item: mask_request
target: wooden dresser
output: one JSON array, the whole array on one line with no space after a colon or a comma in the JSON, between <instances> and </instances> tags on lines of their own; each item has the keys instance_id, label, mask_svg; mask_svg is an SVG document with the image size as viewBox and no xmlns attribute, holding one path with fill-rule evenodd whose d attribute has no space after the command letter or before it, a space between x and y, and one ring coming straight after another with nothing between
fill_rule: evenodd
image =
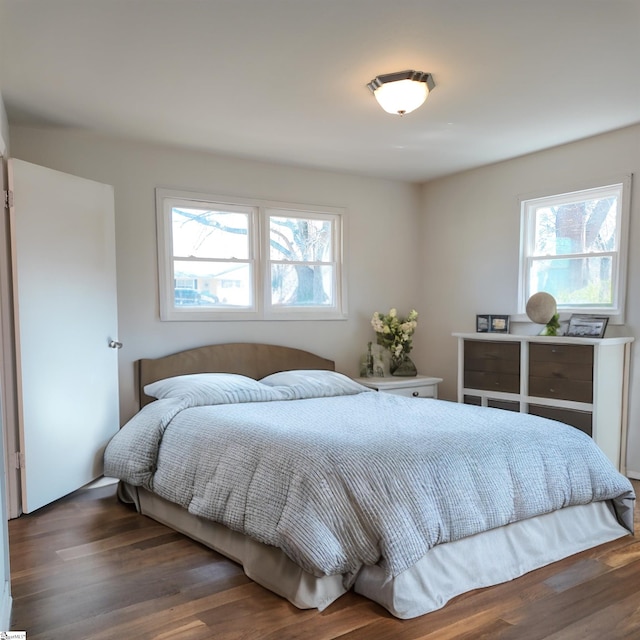
<instances>
[{"instance_id":1,"label":"wooden dresser","mask_svg":"<svg viewBox=\"0 0 640 640\"><path fill-rule=\"evenodd\" d=\"M487 333L454 333L458 340L458 401L468 403L533 414L567 423L588 433L621 473L625 473L628 378L628 370L632 337L598 339L566 337L550 337Z\"/></svg>"}]
</instances>

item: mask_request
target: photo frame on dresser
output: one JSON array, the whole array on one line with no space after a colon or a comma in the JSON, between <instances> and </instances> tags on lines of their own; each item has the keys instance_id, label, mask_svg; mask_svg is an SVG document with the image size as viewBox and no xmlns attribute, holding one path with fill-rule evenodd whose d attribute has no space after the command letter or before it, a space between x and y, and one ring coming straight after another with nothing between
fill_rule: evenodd
<instances>
[{"instance_id":1,"label":"photo frame on dresser","mask_svg":"<svg viewBox=\"0 0 640 640\"><path fill-rule=\"evenodd\" d=\"M510 315L490 314L476 315L476 332L481 333L509 333Z\"/></svg>"},{"instance_id":2,"label":"photo frame on dresser","mask_svg":"<svg viewBox=\"0 0 640 640\"><path fill-rule=\"evenodd\" d=\"M566 333L567 336L578 337L603 338L605 333L608 321L608 316L598 316L583 314L573 314L570 318Z\"/></svg>"},{"instance_id":3,"label":"photo frame on dresser","mask_svg":"<svg viewBox=\"0 0 640 640\"><path fill-rule=\"evenodd\" d=\"M476 332L485 333L489 331L490 325L490 315L476 315Z\"/></svg>"}]
</instances>

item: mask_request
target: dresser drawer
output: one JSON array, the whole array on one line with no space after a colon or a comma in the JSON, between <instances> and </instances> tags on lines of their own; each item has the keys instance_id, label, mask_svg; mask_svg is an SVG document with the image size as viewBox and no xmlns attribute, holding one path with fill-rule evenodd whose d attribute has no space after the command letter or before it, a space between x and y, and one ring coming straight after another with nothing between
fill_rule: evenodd
<instances>
[{"instance_id":1,"label":"dresser drawer","mask_svg":"<svg viewBox=\"0 0 640 640\"><path fill-rule=\"evenodd\" d=\"M593 348L589 345L539 344L531 344L529 354L529 395L533 396L589 403L593 402Z\"/></svg>"},{"instance_id":2,"label":"dresser drawer","mask_svg":"<svg viewBox=\"0 0 640 640\"><path fill-rule=\"evenodd\" d=\"M512 393L520 393L520 376L516 374L501 373L477 371L464 371L464 384L465 388Z\"/></svg>"},{"instance_id":3,"label":"dresser drawer","mask_svg":"<svg viewBox=\"0 0 640 640\"><path fill-rule=\"evenodd\" d=\"M531 376L544 377L561 376L567 378L593 381L593 348L589 345L541 344L532 343L529 348L529 371Z\"/></svg>"},{"instance_id":4,"label":"dresser drawer","mask_svg":"<svg viewBox=\"0 0 640 640\"><path fill-rule=\"evenodd\" d=\"M464 387L512 393L520 393L520 343L483 341L475 341L471 340L464 343Z\"/></svg>"},{"instance_id":5,"label":"dresser drawer","mask_svg":"<svg viewBox=\"0 0 640 640\"><path fill-rule=\"evenodd\" d=\"M592 403L593 399L593 387L590 381L571 380L560 378L547 378L529 377L529 396L587 403Z\"/></svg>"},{"instance_id":6,"label":"dresser drawer","mask_svg":"<svg viewBox=\"0 0 640 640\"><path fill-rule=\"evenodd\" d=\"M488 398L487 403L488 407L501 409L514 412L520 412L520 401L502 400ZM482 398L478 396L468 395L464 395L463 400L465 404L480 406L482 405Z\"/></svg>"},{"instance_id":7,"label":"dresser drawer","mask_svg":"<svg viewBox=\"0 0 640 640\"><path fill-rule=\"evenodd\" d=\"M403 387L391 389L385 389L386 393L408 397L421 398L433 398L437 397L437 385L426 385L422 386Z\"/></svg>"},{"instance_id":8,"label":"dresser drawer","mask_svg":"<svg viewBox=\"0 0 640 640\"><path fill-rule=\"evenodd\" d=\"M530 414L558 421L563 422L581 430L592 437L592 427L593 417L591 412L581 411L562 408L550 407L530 404L528 410Z\"/></svg>"},{"instance_id":9,"label":"dresser drawer","mask_svg":"<svg viewBox=\"0 0 640 640\"><path fill-rule=\"evenodd\" d=\"M438 385L442 382L442 378L420 375L414 377L360 378L355 378L355 381L363 385L379 392L416 398L438 398Z\"/></svg>"},{"instance_id":10,"label":"dresser drawer","mask_svg":"<svg viewBox=\"0 0 640 640\"><path fill-rule=\"evenodd\" d=\"M488 399L487 404L488 407L500 409L508 411L516 412L520 412L520 401L508 401L504 400Z\"/></svg>"},{"instance_id":11,"label":"dresser drawer","mask_svg":"<svg viewBox=\"0 0 640 640\"><path fill-rule=\"evenodd\" d=\"M488 371L500 373L506 373L519 375L520 369L520 344L515 342L469 341L465 341L464 346L464 367L465 371Z\"/></svg>"}]
</instances>

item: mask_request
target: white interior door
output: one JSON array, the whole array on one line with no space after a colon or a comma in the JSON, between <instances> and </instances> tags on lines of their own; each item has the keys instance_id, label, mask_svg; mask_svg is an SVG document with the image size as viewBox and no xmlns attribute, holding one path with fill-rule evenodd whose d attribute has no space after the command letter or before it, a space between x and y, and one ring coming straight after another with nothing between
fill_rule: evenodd
<instances>
[{"instance_id":1,"label":"white interior door","mask_svg":"<svg viewBox=\"0 0 640 640\"><path fill-rule=\"evenodd\" d=\"M18 414L20 432L22 509L28 513L63 496L102 475L102 455L107 442L119 427L117 368L117 350L108 345L117 339L117 318L113 187L14 159L9 159L9 187L13 192L13 204L10 209L17 358Z\"/></svg>"}]
</instances>

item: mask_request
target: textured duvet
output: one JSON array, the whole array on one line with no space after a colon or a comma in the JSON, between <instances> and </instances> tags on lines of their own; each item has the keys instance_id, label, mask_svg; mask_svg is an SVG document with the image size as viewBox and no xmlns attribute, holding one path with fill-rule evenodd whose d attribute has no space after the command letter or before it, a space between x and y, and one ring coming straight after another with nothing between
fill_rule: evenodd
<instances>
[{"instance_id":1,"label":"textured duvet","mask_svg":"<svg viewBox=\"0 0 640 640\"><path fill-rule=\"evenodd\" d=\"M197 514L281 549L300 566L315 575L343 574L348 584L363 564L382 564L392 577L412 566L433 546L572 505L612 499L619 521L632 532L634 492L629 481L618 473L590 438L574 428L533 416L436 400L417 400L383 393L365 392L347 396L192 407L188 398L158 400L146 406L110 441L105 454L105 474L145 488Z\"/></svg>"}]
</instances>

